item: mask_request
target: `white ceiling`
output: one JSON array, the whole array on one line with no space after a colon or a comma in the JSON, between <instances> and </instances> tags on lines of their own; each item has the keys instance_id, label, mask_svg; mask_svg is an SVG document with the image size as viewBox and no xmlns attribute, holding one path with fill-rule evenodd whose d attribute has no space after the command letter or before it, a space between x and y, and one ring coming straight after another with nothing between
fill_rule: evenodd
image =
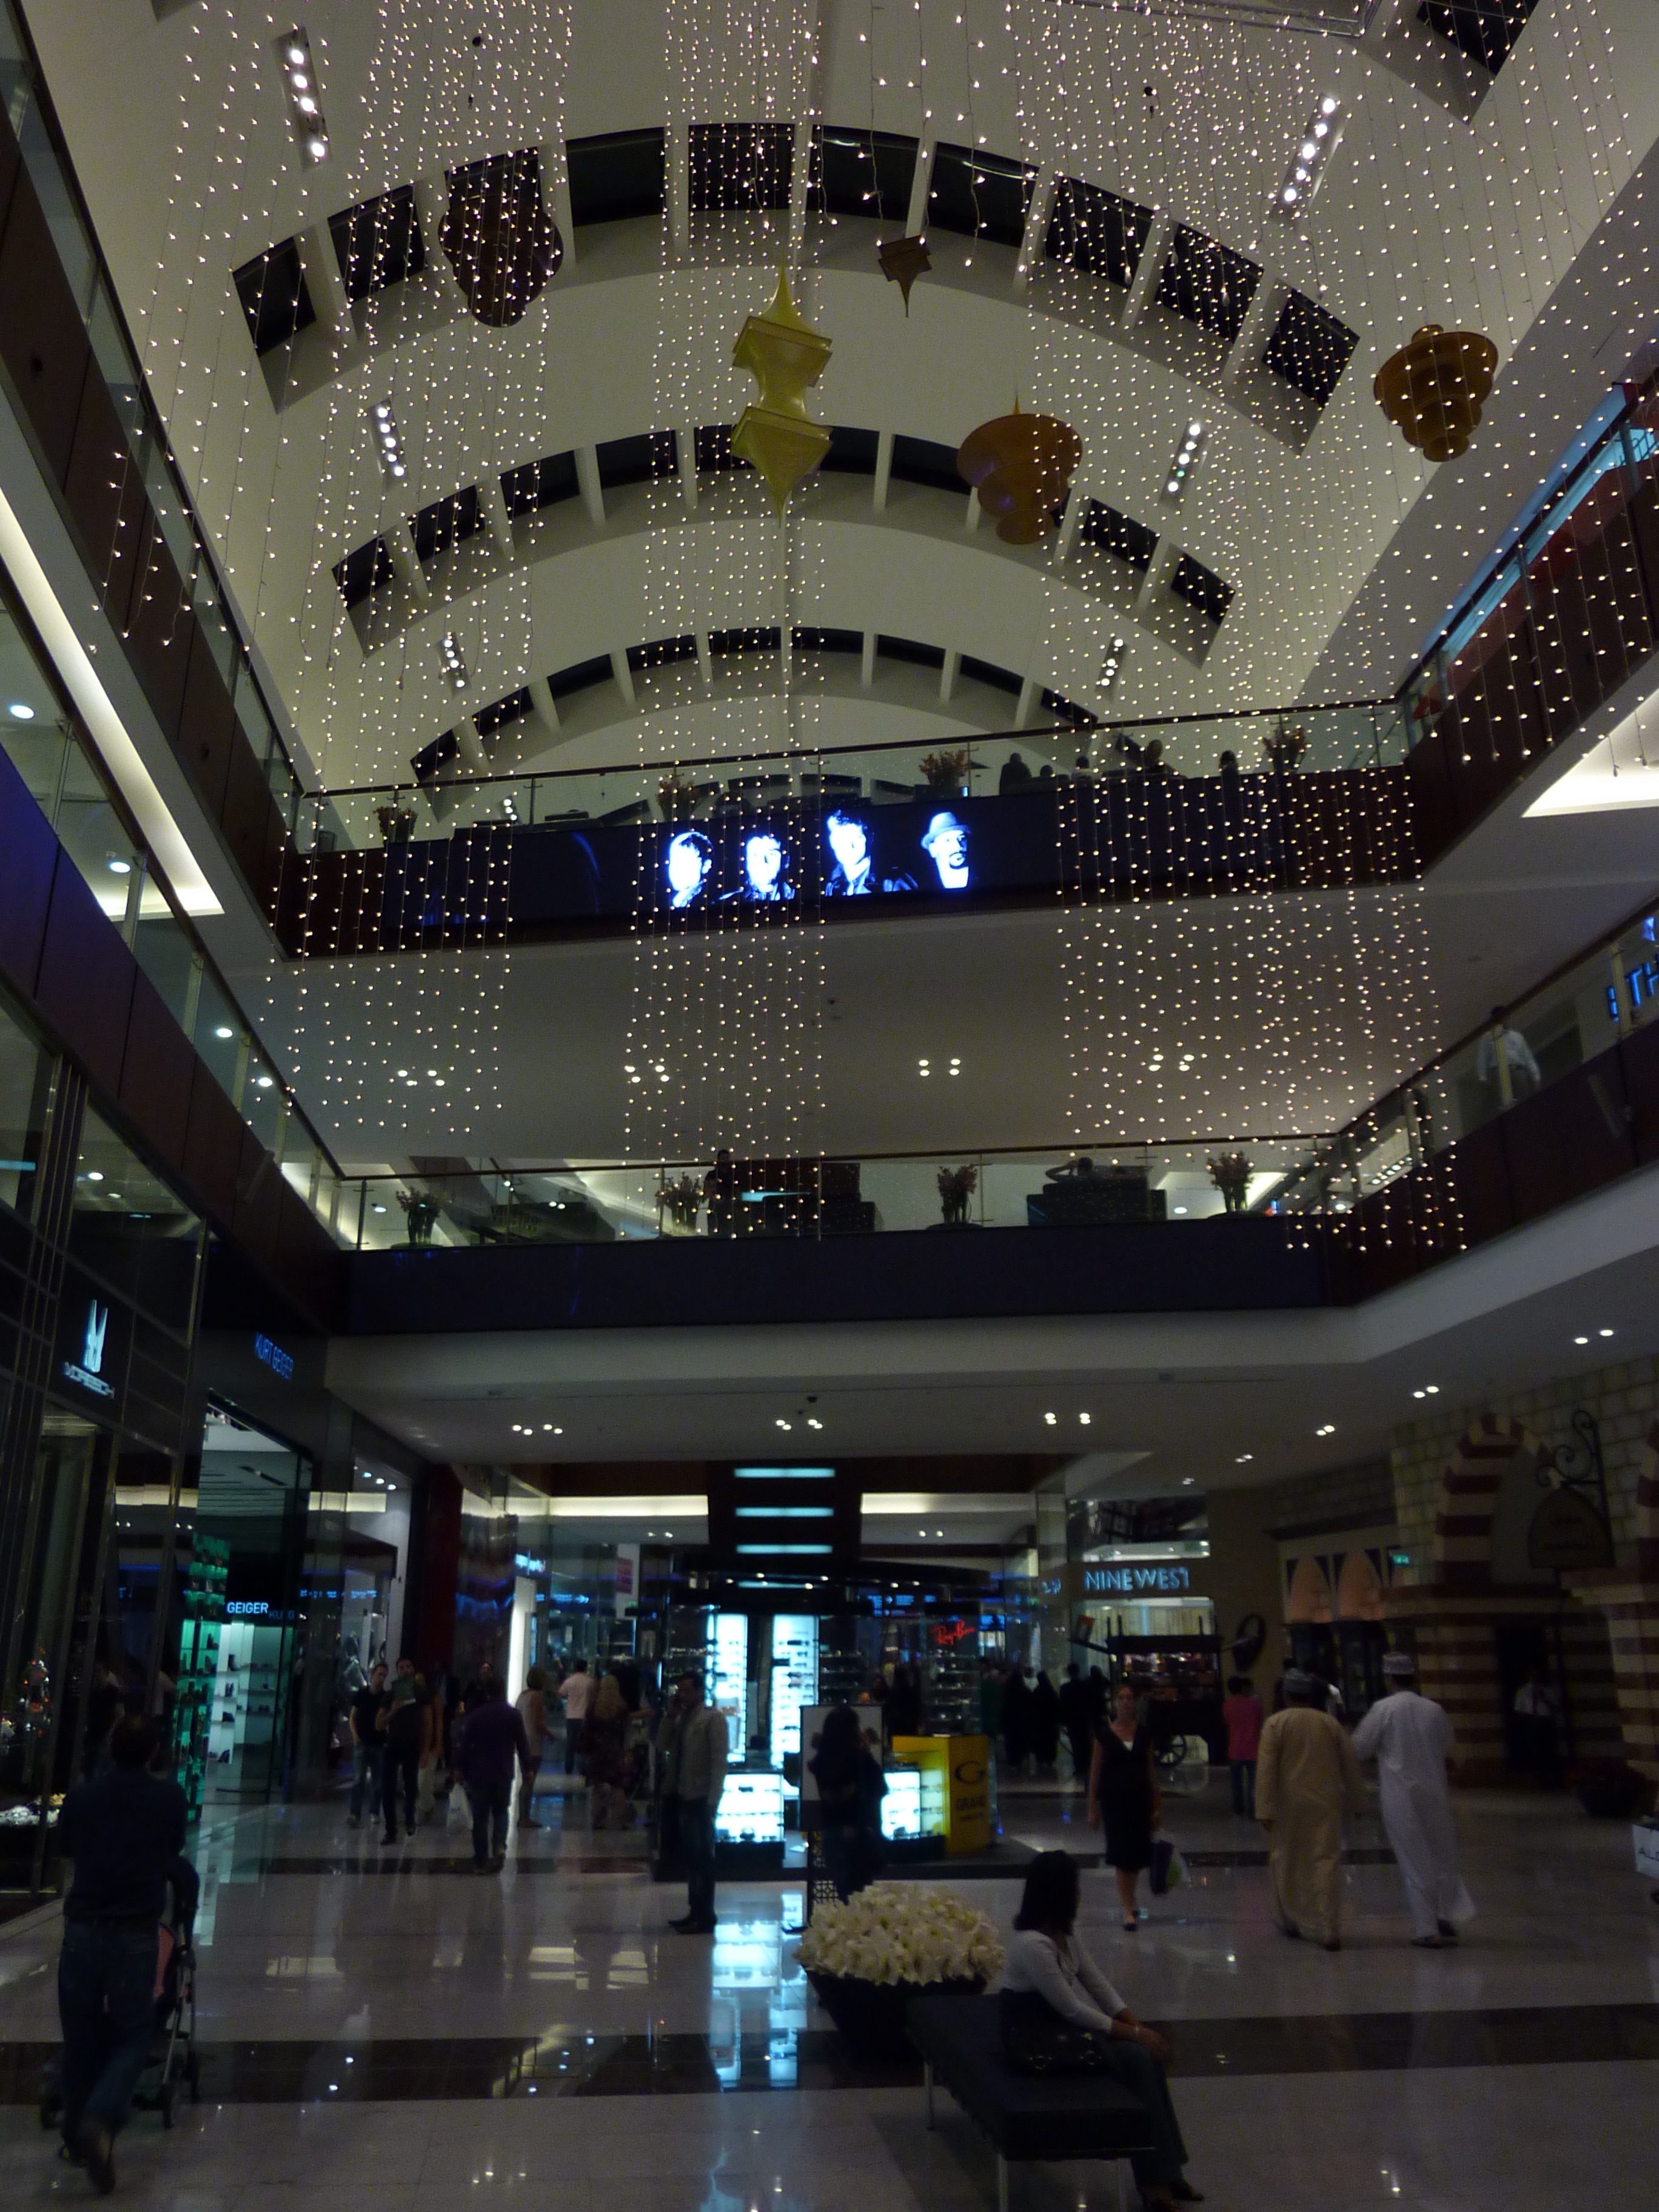
<instances>
[{"instance_id":1,"label":"white ceiling","mask_svg":"<svg viewBox=\"0 0 1659 2212\"><path fill-rule=\"evenodd\" d=\"M1360 333L1359 349L1307 447L1266 428L1236 362L1201 362L1187 326L1091 327L1041 267L1026 286L1013 250L935 234L936 272L916 287L908 319L853 223L805 235L802 302L836 348L815 405L823 417L950 444L1018 393L1070 419L1085 441L1080 486L1157 526L1237 586L1237 599L1202 668L1139 628L1115 697L1129 714L1295 696L1431 478L1370 398L1376 364L1428 317L1483 327L1572 428L1595 405L1626 356L1571 313L1549 325L1547 376L1525 349L1535 321L1659 131L1659 75L1644 0L1607 0L1565 32L1546 0L1470 124L1349 41L1265 24L969 0L907 10L757 7L736 16L711 0L486 0L461 17L443 0L312 0L305 13L331 142L329 161L307 170L295 158L263 6L155 13L148 0L56 0L29 10L84 188L199 506L306 758L336 783L395 772L453 714L435 642L456 627L483 701L592 653L708 624L793 619L920 636L1085 696L1099 665L1096 562L1007 560L982 533L915 531L899 514L820 516L808 497L781 569L775 527L761 512L619 502L615 520L571 548L516 546L365 662L327 574L340 555L420 504L532 457L663 426L732 420L747 390L727 363L735 329L769 289L779 226L705 228L665 260L658 225L572 240L560 274L514 331L488 332L462 314L432 237L431 313L395 301L310 365L278 413L228 281L237 264L374 191L417 179L439 194L446 164L529 143L547 148L558 202L563 138L633 127L775 115L965 141L1101 185L1194 225L1266 266L1265 285L1297 284ZM1317 96L1329 88L1346 101L1345 132L1317 199L1296 225L1267 219L1272 197ZM1545 443L1530 416L1524 453L1478 448L1435 488L1486 473L1486 514L1523 495ZM363 430L370 398L395 400L411 473L391 506ZM1178 510L1158 495L1181 426L1196 412L1211 425L1202 464ZM1436 546L1442 574L1479 550L1479 520Z\"/></svg>"}]
</instances>

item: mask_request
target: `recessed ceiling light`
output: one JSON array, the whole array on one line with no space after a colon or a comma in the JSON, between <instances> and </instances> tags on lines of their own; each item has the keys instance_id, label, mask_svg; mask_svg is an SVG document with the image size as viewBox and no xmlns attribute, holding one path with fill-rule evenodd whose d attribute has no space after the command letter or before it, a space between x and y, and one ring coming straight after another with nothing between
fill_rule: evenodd
<instances>
[{"instance_id":1,"label":"recessed ceiling light","mask_svg":"<svg viewBox=\"0 0 1659 2212\"><path fill-rule=\"evenodd\" d=\"M215 1036L222 1041L229 1041L234 1034L233 1028L222 1024L216 1027L214 1033Z\"/></svg>"},{"instance_id":2,"label":"recessed ceiling light","mask_svg":"<svg viewBox=\"0 0 1659 2212\"><path fill-rule=\"evenodd\" d=\"M26 722L36 719L36 710L32 705L21 701L9 702L7 708L8 714L14 720Z\"/></svg>"},{"instance_id":3,"label":"recessed ceiling light","mask_svg":"<svg viewBox=\"0 0 1659 2212\"><path fill-rule=\"evenodd\" d=\"M1341 103L1334 94L1323 94L1294 149L1282 182L1274 197L1271 211L1282 221L1294 221L1318 190L1328 160L1341 137Z\"/></svg>"},{"instance_id":4,"label":"recessed ceiling light","mask_svg":"<svg viewBox=\"0 0 1659 2212\"><path fill-rule=\"evenodd\" d=\"M1091 1425L1091 1414L1085 1411L1079 1414L1079 1425Z\"/></svg>"},{"instance_id":5,"label":"recessed ceiling light","mask_svg":"<svg viewBox=\"0 0 1659 2212\"><path fill-rule=\"evenodd\" d=\"M1193 1486L1195 1479L1192 1477L1182 1478L1182 1486Z\"/></svg>"},{"instance_id":6,"label":"recessed ceiling light","mask_svg":"<svg viewBox=\"0 0 1659 2212\"><path fill-rule=\"evenodd\" d=\"M1253 1454L1247 1452L1237 1455L1236 1463L1242 1464L1250 1462L1253 1459Z\"/></svg>"},{"instance_id":7,"label":"recessed ceiling light","mask_svg":"<svg viewBox=\"0 0 1659 2212\"><path fill-rule=\"evenodd\" d=\"M126 876L132 872L131 863L124 859L111 857L106 863L108 872L121 876Z\"/></svg>"},{"instance_id":8,"label":"recessed ceiling light","mask_svg":"<svg viewBox=\"0 0 1659 2212\"><path fill-rule=\"evenodd\" d=\"M1328 1423L1317 1428L1315 1432L1317 1437L1322 1437L1335 1433L1335 1425Z\"/></svg>"},{"instance_id":9,"label":"recessed ceiling light","mask_svg":"<svg viewBox=\"0 0 1659 2212\"><path fill-rule=\"evenodd\" d=\"M1044 1413L1043 1418L1046 1425L1054 1425L1057 1424L1057 1416L1055 1413L1050 1411Z\"/></svg>"},{"instance_id":10,"label":"recessed ceiling light","mask_svg":"<svg viewBox=\"0 0 1659 2212\"><path fill-rule=\"evenodd\" d=\"M1573 1339L1575 1344L1578 1346L1587 1346L1590 1340L1587 1334L1579 1334Z\"/></svg>"},{"instance_id":11,"label":"recessed ceiling light","mask_svg":"<svg viewBox=\"0 0 1659 2212\"><path fill-rule=\"evenodd\" d=\"M87 1172L87 1180L93 1182L102 1182L105 1179L102 1170L92 1170Z\"/></svg>"},{"instance_id":12,"label":"recessed ceiling light","mask_svg":"<svg viewBox=\"0 0 1659 2212\"><path fill-rule=\"evenodd\" d=\"M1602 1328L1597 1332L1601 1338L1607 1339L1613 1337L1615 1332L1610 1328Z\"/></svg>"}]
</instances>

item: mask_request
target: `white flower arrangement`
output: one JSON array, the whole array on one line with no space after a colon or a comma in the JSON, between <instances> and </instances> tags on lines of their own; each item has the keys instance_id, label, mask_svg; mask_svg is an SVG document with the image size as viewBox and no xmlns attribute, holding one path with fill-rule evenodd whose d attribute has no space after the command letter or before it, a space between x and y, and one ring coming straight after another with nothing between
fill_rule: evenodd
<instances>
[{"instance_id":1,"label":"white flower arrangement","mask_svg":"<svg viewBox=\"0 0 1659 2212\"><path fill-rule=\"evenodd\" d=\"M976 1980L988 1984L1002 1969L1005 1954L991 1921L954 1893L930 1883L884 1883L869 1886L844 1904L836 1900L816 1909L812 1922L800 1940L798 1954L803 1968L827 1975L882 1984Z\"/></svg>"}]
</instances>

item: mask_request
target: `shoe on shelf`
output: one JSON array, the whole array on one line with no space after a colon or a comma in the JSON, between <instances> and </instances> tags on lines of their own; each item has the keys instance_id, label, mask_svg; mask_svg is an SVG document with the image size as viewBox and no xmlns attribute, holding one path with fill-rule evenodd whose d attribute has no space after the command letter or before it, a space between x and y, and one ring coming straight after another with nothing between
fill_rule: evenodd
<instances>
[{"instance_id":1,"label":"shoe on shelf","mask_svg":"<svg viewBox=\"0 0 1659 2212\"><path fill-rule=\"evenodd\" d=\"M116 2178L112 2156L113 2141L110 2129L100 2119L84 2118L76 2132L76 2147L93 2185L100 2195L109 2195L115 2188Z\"/></svg>"}]
</instances>

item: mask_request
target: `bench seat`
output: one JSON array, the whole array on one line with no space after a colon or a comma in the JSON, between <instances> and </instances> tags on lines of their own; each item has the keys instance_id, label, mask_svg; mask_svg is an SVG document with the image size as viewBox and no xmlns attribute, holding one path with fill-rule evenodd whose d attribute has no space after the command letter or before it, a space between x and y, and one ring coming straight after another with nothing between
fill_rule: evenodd
<instances>
[{"instance_id":1,"label":"bench seat","mask_svg":"<svg viewBox=\"0 0 1659 2212\"><path fill-rule=\"evenodd\" d=\"M914 1998L905 2011L907 2033L926 2063L928 2125L932 2124L934 2081L947 2088L967 2116L988 2136L998 2154L999 2204L1006 2212L1008 2162L1117 2160L1153 2147L1148 2117L1139 2100L1109 2075L1027 2075L1010 2069L1002 2057L1000 2000L995 1996L939 1996Z\"/></svg>"}]
</instances>

